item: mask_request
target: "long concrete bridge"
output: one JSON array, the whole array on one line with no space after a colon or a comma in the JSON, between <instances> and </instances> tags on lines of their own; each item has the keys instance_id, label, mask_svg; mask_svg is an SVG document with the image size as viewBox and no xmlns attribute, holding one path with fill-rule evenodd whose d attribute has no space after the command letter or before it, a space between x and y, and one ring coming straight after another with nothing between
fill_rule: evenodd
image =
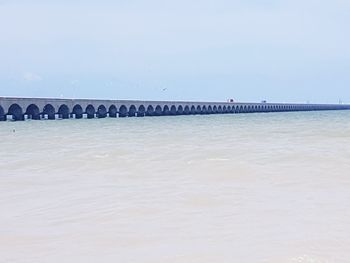
<instances>
[{"instance_id":1,"label":"long concrete bridge","mask_svg":"<svg viewBox=\"0 0 350 263\"><path fill-rule=\"evenodd\" d=\"M0 121L11 120L19 120L32 119L36 120L43 119L63 119L74 118L78 119L82 118L129 117L159 116L180 115L224 114L247 113L286 112L291 111L310 111L333 110L350 110L350 105L338 104L308 104L274 103L239 103L217 102L155 101L123 100L74 99L44 98L30 98L0 97Z\"/></svg>"}]
</instances>

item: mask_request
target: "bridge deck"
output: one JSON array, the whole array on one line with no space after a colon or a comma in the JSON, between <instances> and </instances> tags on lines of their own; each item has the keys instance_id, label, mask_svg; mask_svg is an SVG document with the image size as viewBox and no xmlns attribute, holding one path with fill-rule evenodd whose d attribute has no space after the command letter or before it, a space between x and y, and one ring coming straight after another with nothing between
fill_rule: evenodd
<instances>
[{"instance_id":1,"label":"bridge deck","mask_svg":"<svg viewBox=\"0 0 350 263\"><path fill-rule=\"evenodd\" d=\"M111 100L89 99L69 99L47 98L28 98L0 97L0 120L8 120L6 119L18 120L33 119L80 118L131 117L156 116L179 115L213 114L244 113L273 112L298 111L333 110L350 110L350 105L336 104L304 104L282 103L239 103L217 102L200 102L178 101L150 101L128 100Z\"/></svg>"}]
</instances>

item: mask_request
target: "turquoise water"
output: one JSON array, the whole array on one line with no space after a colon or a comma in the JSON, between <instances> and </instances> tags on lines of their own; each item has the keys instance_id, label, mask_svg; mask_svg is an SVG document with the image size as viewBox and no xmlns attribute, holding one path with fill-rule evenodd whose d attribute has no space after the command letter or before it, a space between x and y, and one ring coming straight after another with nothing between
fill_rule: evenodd
<instances>
[{"instance_id":1,"label":"turquoise water","mask_svg":"<svg viewBox=\"0 0 350 263\"><path fill-rule=\"evenodd\" d=\"M350 111L300 112L283 113L108 119L7 122L0 123L0 256L3 262L224 262L256 263L314 262L349 262L350 254Z\"/></svg>"}]
</instances>

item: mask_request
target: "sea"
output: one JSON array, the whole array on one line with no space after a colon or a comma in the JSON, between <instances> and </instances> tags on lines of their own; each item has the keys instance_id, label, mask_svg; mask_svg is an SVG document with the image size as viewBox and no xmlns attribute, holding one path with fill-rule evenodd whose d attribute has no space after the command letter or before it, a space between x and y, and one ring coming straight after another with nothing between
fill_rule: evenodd
<instances>
[{"instance_id":1,"label":"sea","mask_svg":"<svg viewBox=\"0 0 350 263\"><path fill-rule=\"evenodd\" d=\"M350 111L323 111L319 112L298 112L126 118L51 120L15 122L0 122L0 262L89 262L152 263L335 263L350 263Z\"/></svg>"}]
</instances>

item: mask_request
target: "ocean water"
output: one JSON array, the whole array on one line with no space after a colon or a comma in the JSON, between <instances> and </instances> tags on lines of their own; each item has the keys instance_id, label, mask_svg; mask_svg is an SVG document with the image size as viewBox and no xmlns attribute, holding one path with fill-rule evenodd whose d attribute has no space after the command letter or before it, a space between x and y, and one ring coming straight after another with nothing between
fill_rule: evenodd
<instances>
[{"instance_id":1,"label":"ocean water","mask_svg":"<svg viewBox=\"0 0 350 263\"><path fill-rule=\"evenodd\" d=\"M91 262L156 263L170 262L179 263L233 262L242 263L350 263L350 111L306 112L255 114L109 119L9 122L0 122L0 262Z\"/></svg>"}]
</instances>

